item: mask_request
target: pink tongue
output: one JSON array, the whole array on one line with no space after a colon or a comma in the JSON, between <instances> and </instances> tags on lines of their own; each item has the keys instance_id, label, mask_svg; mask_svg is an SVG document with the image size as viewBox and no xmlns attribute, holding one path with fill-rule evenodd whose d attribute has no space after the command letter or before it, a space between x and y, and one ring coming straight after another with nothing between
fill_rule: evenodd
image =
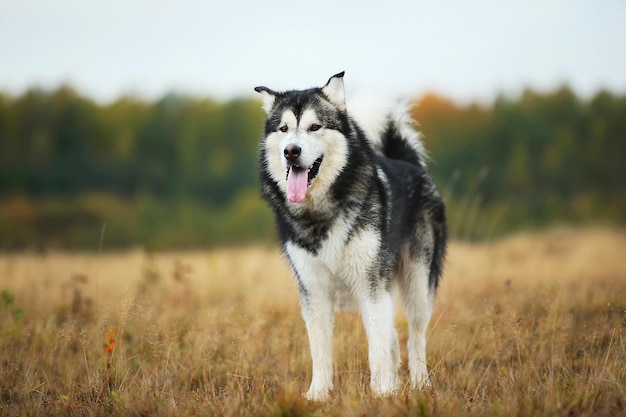
<instances>
[{"instance_id":1,"label":"pink tongue","mask_svg":"<svg viewBox=\"0 0 626 417\"><path fill-rule=\"evenodd\" d=\"M292 167L289 171L287 179L287 197L290 202L299 203L304 201L306 195L308 183L308 173L306 169Z\"/></svg>"}]
</instances>

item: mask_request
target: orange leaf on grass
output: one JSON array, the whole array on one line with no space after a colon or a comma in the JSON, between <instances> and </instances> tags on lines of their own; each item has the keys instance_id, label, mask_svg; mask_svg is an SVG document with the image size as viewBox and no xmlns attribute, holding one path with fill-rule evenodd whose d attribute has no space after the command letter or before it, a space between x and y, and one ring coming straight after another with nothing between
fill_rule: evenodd
<instances>
[{"instance_id":1,"label":"orange leaf on grass","mask_svg":"<svg viewBox=\"0 0 626 417\"><path fill-rule=\"evenodd\" d=\"M113 350L115 347L115 339L116 333L113 327L111 326L107 334L107 341L108 343L104 345L105 352L109 354L111 354Z\"/></svg>"}]
</instances>

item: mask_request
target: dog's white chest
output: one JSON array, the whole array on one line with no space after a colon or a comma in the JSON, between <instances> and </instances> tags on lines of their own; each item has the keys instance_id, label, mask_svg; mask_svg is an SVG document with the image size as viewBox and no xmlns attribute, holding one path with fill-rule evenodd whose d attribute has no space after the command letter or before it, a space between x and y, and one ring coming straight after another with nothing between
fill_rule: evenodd
<instances>
[{"instance_id":1,"label":"dog's white chest","mask_svg":"<svg viewBox=\"0 0 626 417\"><path fill-rule=\"evenodd\" d=\"M341 288L344 295L348 293L345 289L349 289L352 294L356 294L368 291L369 275L377 268L373 268L380 250L380 235L370 228L350 232L349 224L345 221L338 219L326 238L317 254L313 254L289 242L286 246L287 252L297 272L305 287L310 288L317 288L332 292Z\"/></svg>"}]
</instances>

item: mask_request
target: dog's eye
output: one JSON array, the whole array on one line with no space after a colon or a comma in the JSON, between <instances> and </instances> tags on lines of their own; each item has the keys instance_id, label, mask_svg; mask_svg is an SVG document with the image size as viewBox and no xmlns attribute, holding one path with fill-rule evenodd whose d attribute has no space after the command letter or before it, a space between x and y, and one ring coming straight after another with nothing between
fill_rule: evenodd
<instances>
[{"instance_id":1,"label":"dog's eye","mask_svg":"<svg viewBox=\"0 0 626 417\"><path fill-rule=\"evenodd\" d=\"M285 125L279 128L280 132L285 133L288 131L288 127L289 126Z\"/></svg>"},{"instance_id":2,"label":"dog's eye","mask_svg":"<svg viewBox=\"0 0 626 417\"><path fill-rule=\"evenodd\" d=\"M317 131L323 127L319 124L312 124L309 128L310 131L315 132L313 131Z\"/></svg>"}]
</instances>

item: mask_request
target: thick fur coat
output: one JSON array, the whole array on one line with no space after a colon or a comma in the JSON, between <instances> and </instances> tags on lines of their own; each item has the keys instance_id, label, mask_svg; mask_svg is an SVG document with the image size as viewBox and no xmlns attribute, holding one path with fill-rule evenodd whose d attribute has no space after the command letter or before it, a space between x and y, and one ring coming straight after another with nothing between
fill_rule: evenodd
<instances>
[{"instance_id":1,"label":"thick fur coat","mask_svg":"<svg viewBox=\"0 0 626 417\"><path fill-rule=\"evenodd\" d=\"M426 360L426 333L445 256L447 233L444 203L425 164L425 153L406 107L398 103L370 108L354 105L355 112L346 104L342 73L332 76L325 87L277 92L265 87L255 88L262 95L267 117L260 152L260 176L262 195L274 212L280 242L298 283L303 314L309 338L313 365L312 381L306 396L312 400L324 400L333 388L332 340L337 286L347 287L359 308L367 335L372 392L381 396L393 394L399 388L398 371L400 364L398 339L394 324L396 297L402 301L409 323L408 356L412 387L419 388L428 383Z\"/></svg>"}]
</instances>

